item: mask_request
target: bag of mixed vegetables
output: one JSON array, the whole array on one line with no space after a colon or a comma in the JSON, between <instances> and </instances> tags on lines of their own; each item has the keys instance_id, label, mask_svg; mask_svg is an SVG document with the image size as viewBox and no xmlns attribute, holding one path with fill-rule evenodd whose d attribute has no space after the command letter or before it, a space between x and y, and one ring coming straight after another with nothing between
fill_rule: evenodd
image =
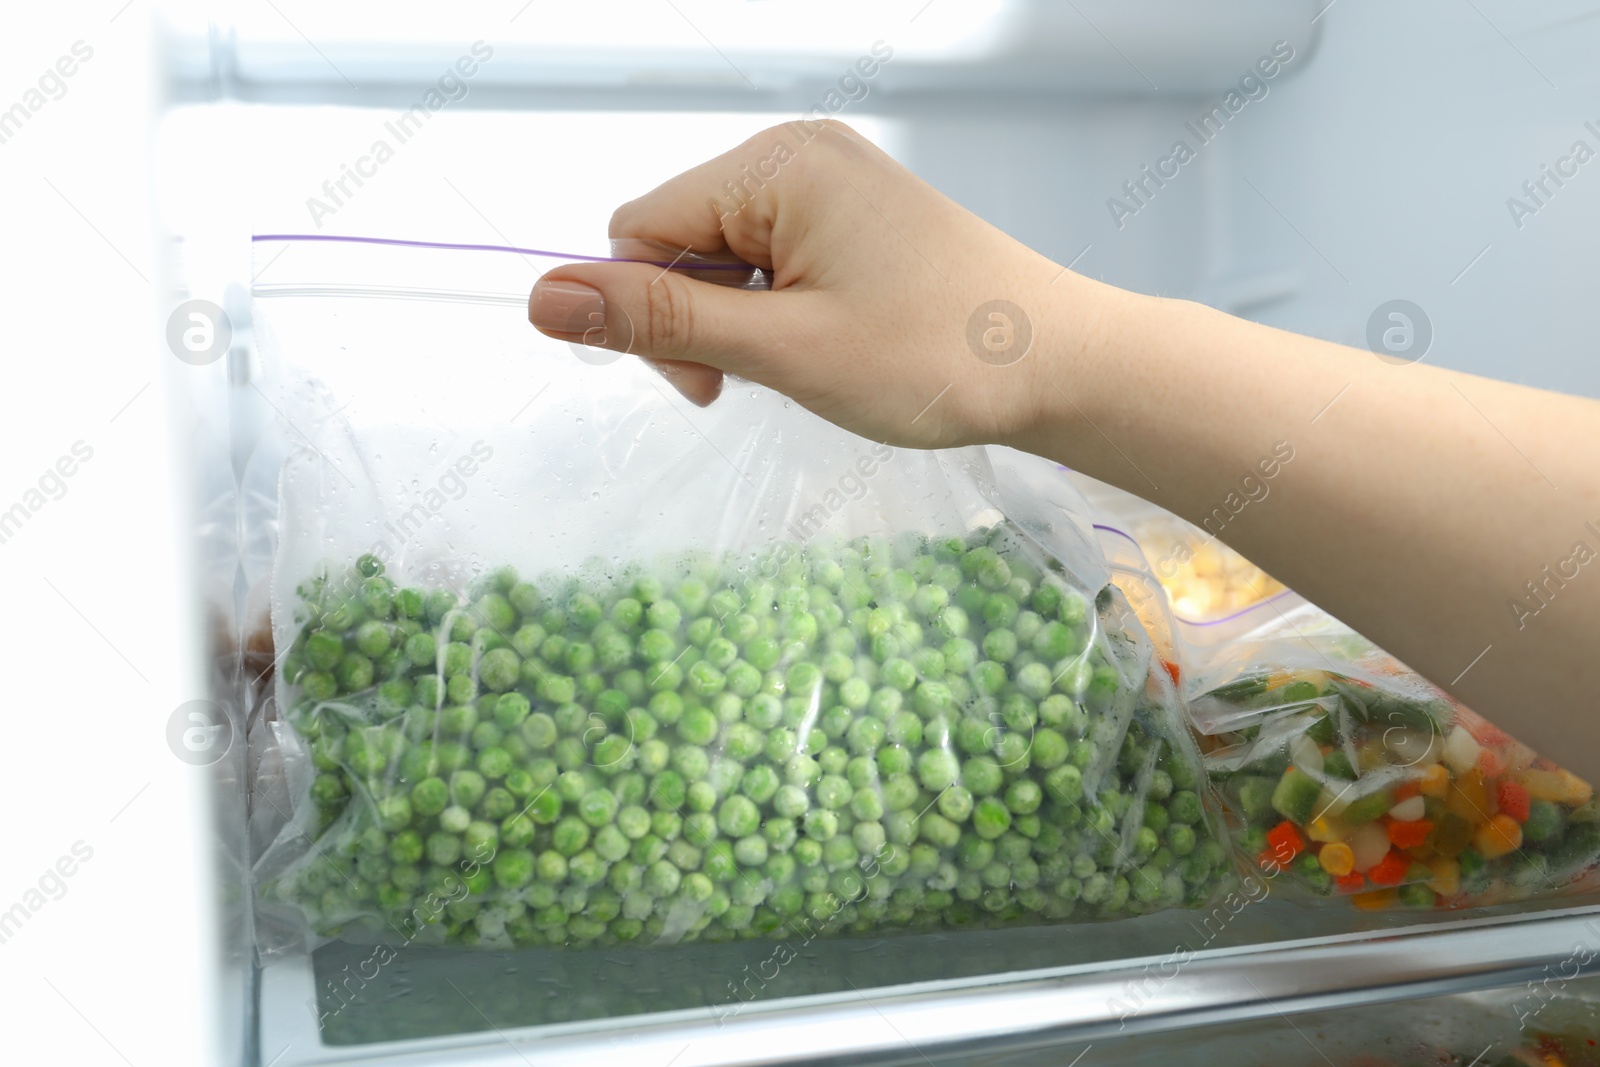
<instances>
[{"instance_id":1,"label":"bag of mixed vegetables","mask_svg":"<svg viewBox=\"0 0 1600 1067\"><path fill-rule=\"evenodd\" d=\"M1100 528L1136 546L1142 557L1142 568L1161 586L1173 617L1191 623L1208 623L1233 616L1286 591L1284 586L1209 532L1148 501L1075 471L1068 476L1104 521ZM1141 619L1152 619L1152 628L1160 629L1153 611L1140 611Z\"/></svg>"},{"instance_id":2,"label":"bag of mixed vegetables","mask_svg":"<svg viewBox=\"0 0 1600 1067\"><path fill-rule=\"evenodd\" d=\"M1233 635L1223 641L1205 626L1182 626L1190 651L1209 648L1209 660L1187 679L1195 722L1214 738L1205 757L1209 776L1242 826L1236 837L1242 853L1263 868L1318 896L1349 895L1358 908L1477 906L1593 887L1600 850L1600 810L1589 784L1512 738L1366 641L1290 594L1229 622Z\"/></svg>"},{"instance_id":3,"label":"bag of mixed vegetables","mask_svg":"<svg viewBox=\"0 0 1600 1067\"><path fill-rule=\"evenodd\" d=\"M530 275L515 254L388 248L375 260L358 244L271 241L275 278L315 277L317 285L257 286L256 313L271 367L263 390L300 444L283 466L273 593L277 716L292 812L256 807L273 841L255 864L259 926L269 952L332 937L506 946L616 945L1108 919L1209 900L1233 866L1176 693L1062 492L973 450L910 453L853 437L765 390L736 382L712 409L689 409L634 359L547 341L526 326L521 309Z\"/></svg>"}]
</instances>

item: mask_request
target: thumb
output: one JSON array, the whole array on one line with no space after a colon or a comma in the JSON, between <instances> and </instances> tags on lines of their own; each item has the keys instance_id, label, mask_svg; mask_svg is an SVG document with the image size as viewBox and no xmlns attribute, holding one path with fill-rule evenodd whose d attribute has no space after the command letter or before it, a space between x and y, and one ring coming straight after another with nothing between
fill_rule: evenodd
<instances>
[{"instance_id":1,"label":"thumb","mask_svg":"<svg viewBox=\"0 0 1600 1067\"><path fill-rule=\"evenodd\" d=\"M723 371L761 382L766 378L776 352L792 343L800 323L787 294L737 290L675 274L649 264L595 263L564 266L541 276L529 296L529 320L540 331L561 340L633 354L645 359L688 399L703 406L717 397Z\"/></svg>"}]
</instances>

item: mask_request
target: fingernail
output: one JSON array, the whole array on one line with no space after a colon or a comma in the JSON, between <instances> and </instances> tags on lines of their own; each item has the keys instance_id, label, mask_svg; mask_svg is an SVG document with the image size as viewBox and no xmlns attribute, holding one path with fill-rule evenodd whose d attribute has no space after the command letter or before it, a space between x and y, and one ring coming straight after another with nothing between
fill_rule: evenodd
<instances>
[{"instance_id":1,"label":"fingernail","mask_svg":"<svg viewBox=\"0 0 1600 1067\"><path fill-rule=\"evenodd\" d=\"M539 280L535 285L530 296L529 319L535 327L549 332L585 335L595 330L603 338L605 322L605 300L598 289L585 283L563 280Z\"/></svg>"}]
</instances>

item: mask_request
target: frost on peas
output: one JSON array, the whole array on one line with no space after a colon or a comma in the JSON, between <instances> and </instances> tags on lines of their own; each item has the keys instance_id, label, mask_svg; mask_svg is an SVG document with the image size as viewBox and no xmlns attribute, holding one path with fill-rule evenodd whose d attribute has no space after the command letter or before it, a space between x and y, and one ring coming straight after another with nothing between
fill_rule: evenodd
<instances>
[{"instance_id":1,"label":"frost on peas","mask_svg":"<svg viewBox=\"0 0 1600 1067\"><path fill-rule=\"evenodd\" d=\"M1096 919L1205 899L1226 869L1226 852L1206 826L1196 767L1167 748L1143 798L1143 830L1130 843L1144 867L1101 876L1099 831L1116 836L1149 745L1163 736L1137 707L1136 748L1098 758L1116 737L1098 728L1121 690L1144 687L1105 643L1088 599L1020 555L1016 536L981 530L969 538L778 548L767 561L698 561L665 582L630 568L626 579L550 581L551 596L506 570L482 578L463 609L451 593L396 589L376 565L353 598L315 605L283 671L299 688L289 720L305 728L319 776L311 792L323 826L348 825L349 847L326 845L357 883L350 891L337 870L279 882L278 894L302 903L328 928L373 906L404 915L456 864L483 859L436 915L440 937L461 943L612 944L661 938L672 907L694 906L683 940L778 936L809 901L834 893L828 914L840 930L1062 920L1075 913ZM393 719L385 728L352 727L321 704L342 694ZM373 801L354 805L344 775L364 780ZM1100 803L1084 805L1084 772L1096 770ZM857 902L839 906L845 877ZM324 585L306 583L308 597L324 598Z\"/></svg>"}]
</instances>

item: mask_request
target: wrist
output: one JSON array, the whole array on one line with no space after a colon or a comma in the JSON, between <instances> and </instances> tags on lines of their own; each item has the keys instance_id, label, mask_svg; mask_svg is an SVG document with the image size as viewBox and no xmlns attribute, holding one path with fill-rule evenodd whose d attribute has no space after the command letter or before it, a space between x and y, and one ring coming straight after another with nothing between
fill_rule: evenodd
<instances>
[{"instance_id":1,"label":"wrist","mask_svg":"<svg viewBox=\"0 0 1600 1067\"><path fill-rule=\"evenodd\" d=\"M1160 386L1165 373L1159 368L1170 346L1162 341L1165 325L1181 313L1184 303L1131 292L1071 273L1047 290L1036 329L1035 351L1002 444L1044 456L1099 477L1101 453L1127 446L1123 439L1138 435L1139 394Z\"/></svg>"}]
</instances>

